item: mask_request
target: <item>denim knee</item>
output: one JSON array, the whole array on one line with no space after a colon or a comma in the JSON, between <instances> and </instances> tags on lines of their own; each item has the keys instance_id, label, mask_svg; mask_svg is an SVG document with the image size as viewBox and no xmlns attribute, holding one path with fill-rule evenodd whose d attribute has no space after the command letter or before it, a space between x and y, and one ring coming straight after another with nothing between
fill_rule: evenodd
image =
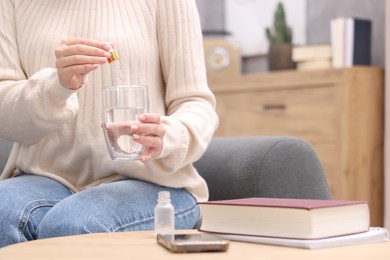
<instances>
[{"instance_id":1,"label":"denim knee","mask_svg":"<svg viewBox=\"0 0 390 260\"><path fill-rule=\"evenodd\" d=\"M42 220L38 228L37 233L38 239L55 237L76 235L83 234L103 232L109 232L110 230L100 222L99 218L96 218L95 215L87 210L84 210L77 207L69 207L61 205L56 205L56 207L53 207L45 216ZM61 201L59 204L63 204Z\"/></svg>"},{"instance_id":2,"label":"denim knee","mask_svg":"<svg viewBox=\"0 0 390 260\"><path fill-rule=\"evenodd\" d=\"M47 213L38 229L38 238L43 238L103 232L116 232L129 231L150 230L154 230L154 208L156 204L158 192L163 189L170 191L175 209L175 225L176 229L193 229L198 220L200 213L199 208L194 197L187 191L183 189L174 189L132 180L128 180L103 185L96 187L74 194L60 202Z\"/></svg>"},{"instance_id":3,"label":"denim knee","mask_svg":"<svg viewBox=\"0 0 390 260\"><path fill-rule=\"evenodd\" d=\"M96 212L87 206L83 210L76 205L70 209L69 207L61 207L63 202L60 202L47 213L41 222L38 229L38 239L63 236L67 236L92 233L109 232L142 231L154 229L154 212L151 210L143 212L135 211L124 214L118 211L116 215L111 212ZM175 215L175 229L193 229L199 219L200 211L198 205L194 206L185 210L176 210Z\"/></svg>"},{"instance_id":4,"label":"denim knee","mask_svg":"<svg viewBox=\"0 0 390 260\"><path fill-rule=\"evenodd\" d=\"M17 177L0 181L0 232L1 236L0 243L0 247L20 242L28 241L36 239L36 230L43 217L58 201L67 196L70 192L60 184L54 181L44 177L29 175L22 175Z\"/></svg>"}]
</instances>

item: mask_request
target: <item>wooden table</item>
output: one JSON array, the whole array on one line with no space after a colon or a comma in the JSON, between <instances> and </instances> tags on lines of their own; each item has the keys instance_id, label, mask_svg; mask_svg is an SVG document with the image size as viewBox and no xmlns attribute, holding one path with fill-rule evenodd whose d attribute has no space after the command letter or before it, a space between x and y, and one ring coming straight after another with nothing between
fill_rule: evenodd
<instances>
[{"instance_id":1,"label":"wooden table","mask_svg":"<svg viewBox=\"0 0 390 260\"><path fill-rule=\"evenodd\" d=\"M56 259L54 260L70 259L74 260L81 259L85 260L114 259L138 259L142 260L149 259L160 259L158 260L182 258L183 259L211 259L216 260L221 259L225 260L234 259L254 259L258 260L265 259L280 259L299 260L312 259L321 260L338 259L346 260L351 259L390 260L390 242L330 248L313 250L264 245L238 242L231 241L230 247L227 252L207 253L188 253L184 254L176 253L171 253L156 243L156 240L152 232L143 232L105 233L92 234L68 237L63 237L33 241L13 245L0 249L0 260L13 260L24 259L35 260Z\"/></svg>"}]
</instances>

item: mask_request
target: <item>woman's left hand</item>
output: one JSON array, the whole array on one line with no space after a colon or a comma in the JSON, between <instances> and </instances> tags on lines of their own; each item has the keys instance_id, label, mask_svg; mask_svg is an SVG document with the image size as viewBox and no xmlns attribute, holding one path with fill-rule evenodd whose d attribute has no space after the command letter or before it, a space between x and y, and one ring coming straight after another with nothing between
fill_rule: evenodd
<instances>
[{"instance_id":1,"label":"woman's left hand","mask_svg":"<svg viewBox=\"0 0 390 260\"><path fill-rule=\"evenodd\" d=\"M163 140L165 133L165 128L161 121L160 115L150 113L146 113L139 116L140 123L131 126L131 131L133 134L133 139L137 142L145 146L144 152L141 154L140 159L141 162L146 162L158 157L162 151L163 147Z\"/></svg>"}]
</instances>

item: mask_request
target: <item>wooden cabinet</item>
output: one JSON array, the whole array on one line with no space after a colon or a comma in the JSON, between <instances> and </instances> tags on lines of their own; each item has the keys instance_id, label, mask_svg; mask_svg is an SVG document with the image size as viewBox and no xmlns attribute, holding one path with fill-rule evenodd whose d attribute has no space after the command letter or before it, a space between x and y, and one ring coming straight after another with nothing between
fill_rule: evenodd
<instances>
[{"instance_id":1,"label":"wooden cabinet","mask_svg":"<svg viewBox=\"0 0 390 260\"><path fill-rule=\"evenodd\" d=\"M209 78L209 84L217 99L217 111L220 117L220 124L216 136L248 136L271 135L286 135L301 138L309 142L316 151L323 165L333 199L367 200L369 204L371 213L371 226L383 226L383 180L383 163L384 73L383 69L370 67L355 67L346 69L311 71L302 72L298 71L273 72L265 74L252 74L228 78L217 77Z\"/></svg>"}]
</instances>

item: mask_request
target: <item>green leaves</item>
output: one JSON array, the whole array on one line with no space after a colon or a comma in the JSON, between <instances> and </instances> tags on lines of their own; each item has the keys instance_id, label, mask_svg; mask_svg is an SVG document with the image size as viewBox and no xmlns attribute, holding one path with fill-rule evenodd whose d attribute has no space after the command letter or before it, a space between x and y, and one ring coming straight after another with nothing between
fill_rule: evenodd
<instances>
[{"instance_id":1,"label":"green leaves","mask_svg":"<svg viewBox=\"0 0 390 260\"><path fill-rule=\"evenodd\" d=\"M292 43L292 28L287 25L283 4L279 2L275 11L274 16L274 20L273 27L271 28L266 28L266 35L270 43Z\"/></svg>"}]
</instances>

